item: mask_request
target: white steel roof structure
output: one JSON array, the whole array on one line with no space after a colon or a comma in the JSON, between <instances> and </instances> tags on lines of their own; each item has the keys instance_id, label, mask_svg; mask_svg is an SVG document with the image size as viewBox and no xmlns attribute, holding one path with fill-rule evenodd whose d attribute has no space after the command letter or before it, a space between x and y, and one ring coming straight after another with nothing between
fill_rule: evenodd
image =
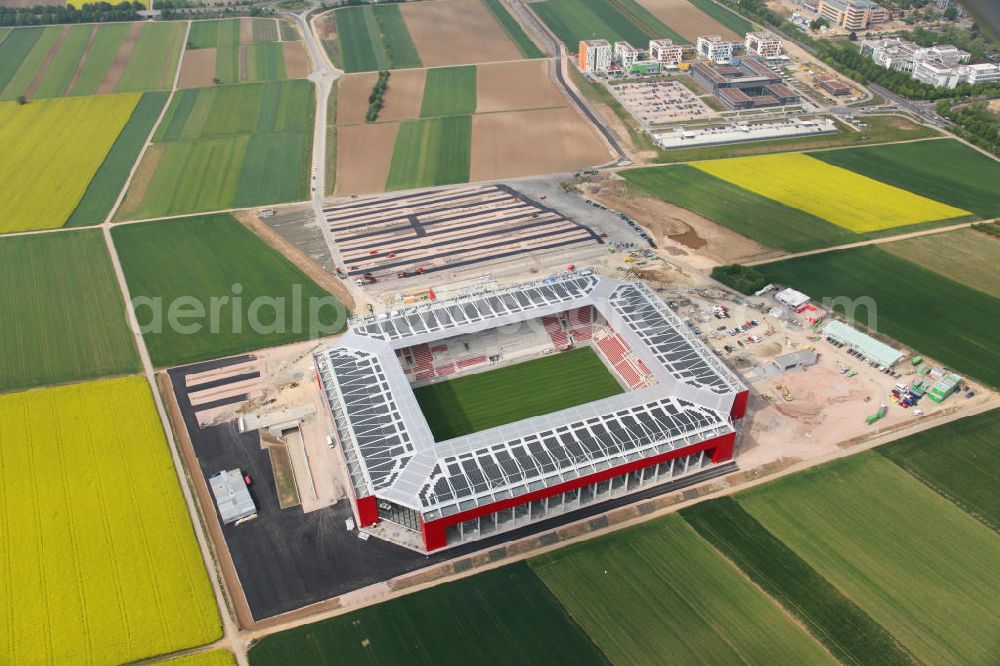
<instances>
[{"instance_id":1,"label":"white steel roof structure","mask_svg":"<svg viewBox=\"0 0 1000 666\"><path fill-rule=\"evenodd\" d=\"M733 432L728 413L742 384L647 287L639 283L623 282L585 272L570 272L540 280L352 320L350 329L338 342L316 353L316 366L348 464L357 497L375 496L421 512L427 521L542 489L596 472ZM436 443L394 350L441 339L511 325L589 305L597 309L656 377L660 383L582 405Z\"/></svg>"}]
</instances>

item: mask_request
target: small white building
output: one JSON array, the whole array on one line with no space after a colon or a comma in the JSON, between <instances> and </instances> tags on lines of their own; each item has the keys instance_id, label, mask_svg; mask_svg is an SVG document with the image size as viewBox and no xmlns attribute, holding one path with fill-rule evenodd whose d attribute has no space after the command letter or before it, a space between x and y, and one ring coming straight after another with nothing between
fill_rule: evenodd
<instances>
[{"instance_id":1,"label":"small white building","mask_svg":"<svg viewBox=\"0 0 1000 666\"><path fill-rule=\"evenodd\" d=\"M652 59L664 65L676 65L680 63L683 57L683 47L679 45L675 45L671 39L657 39L649 41L649 52Z\"/></svg>"},{"instance_id":2,"label":"small white building","mask_svg":"<svg viewBox=\"0 0 1000 666\"><path fill-rule=\"evenodd\" d=\"M624 41L615 42L614 49L614 60L627 72L639 59L642 52L641 50Z\"/></svg>"},{"instance_id":3,"label":"small white building","mask_svg":"<svg viewBox=\"0 0 1000 666\"><path fill-rule=\"evenodd\" d=\"M591 72L604 72L610 67L612 60L612 49L610 43L606 40L600 39L598 40L584 40L579 42L578 57L578 66L582 71Z\"/></svg>"},{"instance_id":4,"label":"small white building","mask_svg":"<svg viewBox=\"0 0 1000 666\"><path fill-rule=\"evenodd\" d=\"M747 52L758 55L765 58L775 58L780 56L782 52L782 45L780 39L768 31L746 33L744 45Z\"/></svg>"},{"instance_id":5,"label":"small white building","mask_svg":"<svg viewBox=\"0 0 1000 666\"><path fill-rule=\"evenodd\" d=\"M921 82L937 87L954 88L964 80L963 72L964 68L949 66L933 60L924 60L916 63L911 76Z\"/></svg>"},{"instance_id":6,"label":"small white building","mask_svg":"<svg viewBox=\"0 0 1000 666\"><path fill-rule=\"evenodd\" d=\"M984 63L968 65L963 67L966 73L966 79L970 84L987 83L1000 81L1000 65Z\"/></svg>"},{"instance_id":7,"label":"small white building","mask_svg":"<svg viewBox=\"0 0 1000 666\"><path fill-rule=\"evenodd\" d=\"M775 300L790 308L795 309L809 303L810 297L791 288L787 288L775 294Z\"/></svg>"},{"instance_id":8,"label":"small white building","mask_svg":"<svg viewBox=\"0 0 1000 666\"><path fill-rule=\"evenodd\" d=\"M739 44L735 42L724 41L720 35L709 35L707 36L699 36L696 41L696 50L701 57L717 64L728 64L731 62L734 50Z\"/></svg>"}]
</instances>

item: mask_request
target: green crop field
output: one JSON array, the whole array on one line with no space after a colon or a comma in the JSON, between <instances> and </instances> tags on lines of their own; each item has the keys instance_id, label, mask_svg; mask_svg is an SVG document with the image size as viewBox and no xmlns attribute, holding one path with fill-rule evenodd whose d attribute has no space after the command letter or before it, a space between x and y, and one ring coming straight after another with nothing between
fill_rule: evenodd
<instances>
[{"instance_id":1,"label":"green crop field","mask_svg":"<svg viewBox=\"0 0 1000 666\"><path fill-rule=\"evenodd\" d=\"M462 377L421 387L415 390L415 395L436 440L441 441L520 420L557 411L622 393L623 389L591 348L582 348L548 356L514 365Z\"/></svg>"},{"instance_id":2,"label":"green crop field","mask_svg":"<svg viewBox=\"0 0 1000 666\"><path fill-rule=\"evenodd\" d=\"M79 64L91 35L96 27L92 25L78 25L68 27L63 42L49 64L44 73L33 96L37 98L60 97L67 93L68 86ZM35 74L42 73L40 68Z\"/></svg>"},{"instance_id":3,"label":"green crop field","mask_svg":"<svg viewBox=\"0 0 1000 666\"><path fill-rule=\"evenodd\" d=\"M843 663L870 664L914 664L914 659L888 632L752 517L733 499L725 497L685 508L679 513L698 533L741 569L743 573L792 613Z\"/></svg>"},{"instance_id":4,"label":"green crop field","mask_svg":"<svg viewBox=\"0 0 1000 666\"><path fill-rule=\"evenodd\" d=\"M141 33L116 89L120 92L171 89L182 49L186 26L184 22L168 22L152 23L143 24Z\"/></svg>"},{"instance_id":5,"label":"green crop field","mask_svg":"<svg viewBox=\"0 0 1000 666\"><path fill-rule=\"evenodd\" d=\"M5 314L0 319L0 391L134 372L139 369L139 360L127 321L125 308L101 234L96 230L0 239L0 310Z\"/></svg>"},{"instance_id":6,"label":"green crop field","mask_svg":"<svg viewBox=\"0 0 1000 666\"><path fill-rule=\"evenodd\" d=\"M140 152L168 97L168 92L151 92L143 95L125 126L88 186L80 202L64 226L89 226L103 223L119 195Z\"/></svg>"},{"instance_id":7,"label":"green crop field","mask_svg":"<svg viewBox=\"0 0 1000 666\"><path fill-rule=\"evenodd\" d=\"M267 666L292 663L304 666L330 663L331 655L343 664L576 664L583 666L608 663L605 657L576 624L526 564L518 563L438 586L327 620L266 637L250 651L250 663L254 666Z\"/></svg>"},{"instance_id":8,"label":"green crop field","mask_svg":"<svg viewBox=\"0 0 1000 666\"><path fill-rule=\"evenodd\" d=\"M722 6L712 0L687 0L692 4L696 6L697 8L734 32L738 35L743 35L748 32L753 32L754 28L752 23L746 19Z\"/></svg>"},{"instance_id":9,"label":"green crop field","mask_svg":"<svg viewBox=\"0 0 1000 666\"><path fill-rule=\"evenodd\" d=\"M689 43L685 39L663 24L634 0L546 0L529 5L565 45L570 52L576 52L580 40L600 38L613 42L625 40L634 45L646 44L649 39L669 37L679 43Z\"/></svg>"},{"instance_id":10,"label":"green crop field","mask_svg":"<svg viewBox=\"0 0 1000 666\"><path fill-rule=\"evenodd\" d=\"M894 241L880 246L885 251L935 272L945 277L1000 298L1000 283L997 279L996 265L1000 265L1000 237L985 233L975 229L964 228L944 233L926 235Z\"/></svg>"},{"instance_id":11,"label":"green crop field","mask_svg":"<svg viewBox=\"0 0 1000 666\"><path fill-rule=\"evenodd\" d=\"M324 334L345 328L345 309L301 271L229 215L209 216L119 226L113 229L113 235L132 296L162 300L163 325L160 332L146 332L144 337L154 364L161 367L223 356L306 339L315 334L311 321L328 328ZM180 320L182 324L202 324L197 331L168 325L168 309L173 303L185 304L184 311L202 307L202 318ZM152 325L156 318L151 305L137 308L140 324ZM313 299L324 299L322 308L310 306ZM241 300L233 300L235 283L240 286L237 294Z\"/></svg>"},{"instance_id":12,"label":"green crop field","mask_svg":"<svg viewBox=\"0 0 1000 666\"><path fill-rule=\"evenodd\" d=\"M986 413L958 420L877 448L878 452L1000 533L1000 495L997 491L1000 480L1000 458L997 454L1000 440L1000 410L994 410Z\"/></svg>"},{"instance_id":13,"label":"green crop field","mask_svg":"<svg viewBox=\"0 0 1000 666\"><path fill-rule=\"evenodd\" d=\"M308 173L312 147L313 85L309 81L297 80L184 90L176 94L154 138L156 145L148 152L140 169L152 169L148 184L134 185L119 212L119 219L142 219L160 216L303 200L308 197Z\"/></svg>"},{"instance_id":14,"label":"green crop field","mask_svg":"<svg viewBox=\"0 0 1000 666\"><path fill-rule=\"evenodd\" d=\"M873 179L973 212L984 218L1000 217L1000 163L955 140L926 141L811 153L811 156L833 165L849 169Z\"/></svg>"},{"instance_id":15,"label":"green crop field","mask_svg":"<svg viewBox=\"0 0 1000 666\"><path fill-rule=\"evenodd\" d=\"M219 20L197 20L191 22L187 43L187 48L192 49L213 48L219 46L219 29L223 21ZM226 19L227 22L238 23L238 19Z\"/></svg>"},{"instance_id":16,"label":"green crop field","mask_svg":"<svg viewBox=\"0 0 1000 666\"><path fill-rule=\"evenodd\" d=\"M14 100L19 96L27 93L29 87L40 71L47 56L63 29L63 26L49 26L41 29L39 33L32 41L30 49L26 53L19 67L6 86L0 94L0 101ZM10 41L9 37L5 42Z\"/></svg>"},{"instance_id":17,"label":"green crop field","mask_svg":"<svg viewBox=\"0 0 1000 666\"><path fill-rule=\"evenodd\" d=\"M397 5L391 4L372 7L368 5L343 8L335 11L333 15L336 23L337 43L344 70L349 73L356 72L421 67L421 63L418 53Z\"/></svg>"},{"instance_id":18,"label":"green crop field","mask_svg":"<svg viewBox=\"0 0 1000 666\"><path fill-rule=\"evenodd\" d=\"M0 558L0 664L123 664L208 643L222 636L221 621L148 382L134 376L0 395L0 440L3 444L0 487L0 534L4 535Z\"/></svg>"},{"instance_id":19,"label":"green crop field","mask_svg":"<svg viewBox=\"0 0 1000 666\"><path fill-rule=\"evenodd\" d=\"M420 114L421 118L469 114L475 113L477 101L477 68L473 65L455 67L435 68L427 71L426 80Z\"/></svg>"},{"instance_id":20,"label":"green crop field","mask_svg":"<svg viewBox=\"0 0 1000 666\"><path fill-rule=\"evenodd\" d=\"M468 182L470 170L472 121L471 116L453 116L447 117L402 122L396 138L385 189L400 189Z\"/></svg>"},{"instance_id":21,"label":"green crop field","mask_svg":"<svg viewBox=\"0 0 1000 666\"><path fill-rule=\"evenodd\" d=\"M131 28L131 24L121 23L97 25L97 32L82 64L80 74L75 84L68 94L77 95L86 95L95 94L110 68Z\"/></svg>"},{"instance_id":22,"label":"green crop field","mask_svg":"<svg viewBox=\"0 0 1000 666\"><path fill-rule=\"evenodd\" d=\"M740 504L769 530L897 638L918 659L926 663L989 663L996 657L997 641L996 627L1000 625L1000 596L994 592L1000 585L1000 535L875 452L866 452L753 488L739 495Z\"/></svg>"},{"instance_id":23,"label":"green crop field","mask_svg":"<svg viewBox=\"0 0 1000 666\"><path fill-rule=\"evenodd\" d=\"M789 285L809 295L820 304L824 298L873 299L877 310L877 331L913 348L916 353L924 353L965 375L977 378L992 386L1000 386L1000 348L996 344L996 333L1000 328L1000 299L946 278L875 247L870 246L769 263L758 267L771 279ZM852 315L864 326L873 315L863 304Z\"/></svg>"},{"instance_id":24,"label":"green crop field","mask_svg":"<svg viewBox=\"0 0 1000 666\"><path fill-rule=\"evenodd\" d=\"M586 542L571 545L533 559L528 562L564 606L614 664L655 665L674 663L775 663L776 658L785 663L812 664L835 663L812 637L792 621L772 599L757 589L679 517L674 515Z\"/></svg>"},{"instance_id":25,"label":"green crop field","mask_svg":"<svg viewBox=\"0 0 1000 666\"><path fill-rule=\"evenodd\" d=\"M253 38L254 42L277 42L279 38L277 23L275 19L269 18L251 18Z\"/></svg>"},{"instance_id":26,"label":"green crop field","mask_svg":"<svg viewBox=\"0 0 1000 666\"><path fill-rule=\"evenodd\" d=\"M44 29L40 27L31 27L11 30L0 44L0 95L1 97L41 35Z\"/></svg>"},{"instance_id":27,"label":"green crop field","mask_svg":"<svg viewBox=\"0 0 1000 666\"><path fill-rule=\"evenodd\" d=\"M526 58L539 58L545 55L530 37L526 34L521 26L506 9L501 0L483 0L483 2L493 15L511 40L516 44L522 55Z\"/></svg>"},{"instance_id":28,"label":"green crop field","mask_svg":"<svg viewBox=\"0 0 1000 666\"><path fill-rule=\"evenodd\" d=\"M806 212L767 198L687 165L624 170L620 173L627 181L659 199L687 209L768 247L795 252L853 242L861 236Z\"/></svg>"},{"instance_id":29,"label":"green crop field","mask_svg":"<svg viewBox=\"0 0 1000 666\"><path fill-rule=\"evenodd\" d=\"M283 46L277 42L259 42L245 46L247 54L247 81L252 82L278 80L287 78L285 67Z\"/></svg>"}]
</instances>

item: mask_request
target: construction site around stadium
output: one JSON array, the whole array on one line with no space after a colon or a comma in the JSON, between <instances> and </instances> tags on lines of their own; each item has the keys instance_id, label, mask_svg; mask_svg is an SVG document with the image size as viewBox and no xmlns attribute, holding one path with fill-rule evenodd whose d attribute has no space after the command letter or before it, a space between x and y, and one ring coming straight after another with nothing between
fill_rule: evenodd
<instances>
[{"instance_id":1,"label":"construction site around stadium","mask_svg":"<svg viewBox=\"0 0 1000 666\"><path fill-rule=\"evenodd\" d=\"M583 270L353 320L346 335L315 354L316 371L349 472L358 523L374 534L426 552L471 541L684 477L731 459L736 434L734 420L743 417L748 393L744 386L658 297L641 283L618 281ZM384 520L392 529L378 529Z\"/></svg>"}]
</instances>

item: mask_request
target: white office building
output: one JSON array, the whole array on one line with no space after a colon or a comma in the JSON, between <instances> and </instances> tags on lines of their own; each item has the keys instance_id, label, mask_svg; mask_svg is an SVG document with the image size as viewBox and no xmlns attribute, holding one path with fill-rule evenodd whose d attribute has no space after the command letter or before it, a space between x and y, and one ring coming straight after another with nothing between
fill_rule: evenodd
<instances>
[{"instance_id":1,"label":"white office building","mask_svg":"<svg viewBox=\"0 0 1000 666\"><path fill-rule=\"evenodd\" d=\"M782 47L780 39L771 33L766 31L756 32L746 33L744 45L747 53L758 55L765 58L774 58L779 57L782 53Z\"/></svg>"},{"instance_id":2,"label":"white office building","mask_svg":"<svg viewBox=\"0 0 1000 666\"><path fill-rule=\"evenodd\" d=\"M707 36L699 36L696 41L696 50L701 57L717 64L728 64L731 62L734 50L739 44L735 42L724 41L720 35L709 35Z\"/></svg>"},{"instance_id":3,"label":"white office building","mask_svg":"<svg viewBox=\"0 0 1000 666\"><path fill-rule=\"evenodd\" d=\"M664 65L676 65L681 62L683 55L683 47L679 45L675 45L672 40L668 39L649 40L649 52L652 59Z\"/></svg>"},{"instance_id":4,"label":"white office building","mask_svg":"<svg viewBox=\"0 0 1000 666\"><path fill-rule=\"evenodd\" d=\"M640 59L641 50L624 41L615 42L614 49L614 59L626 72Z\"/></svg>"},{"instance_id":5,"label":"white office building","mask_svg":"<svg viewBox=\"0 0 1000 666\"><path fill-rule=\"evenodd\" d=\"M596 40L584 40L579 43L578 58L578 65L581 70L589 72L600 72L607 71L611 64L612 58L612 49L610 44L607 40L600 39Z\"/></svg>"}]
</instances>

